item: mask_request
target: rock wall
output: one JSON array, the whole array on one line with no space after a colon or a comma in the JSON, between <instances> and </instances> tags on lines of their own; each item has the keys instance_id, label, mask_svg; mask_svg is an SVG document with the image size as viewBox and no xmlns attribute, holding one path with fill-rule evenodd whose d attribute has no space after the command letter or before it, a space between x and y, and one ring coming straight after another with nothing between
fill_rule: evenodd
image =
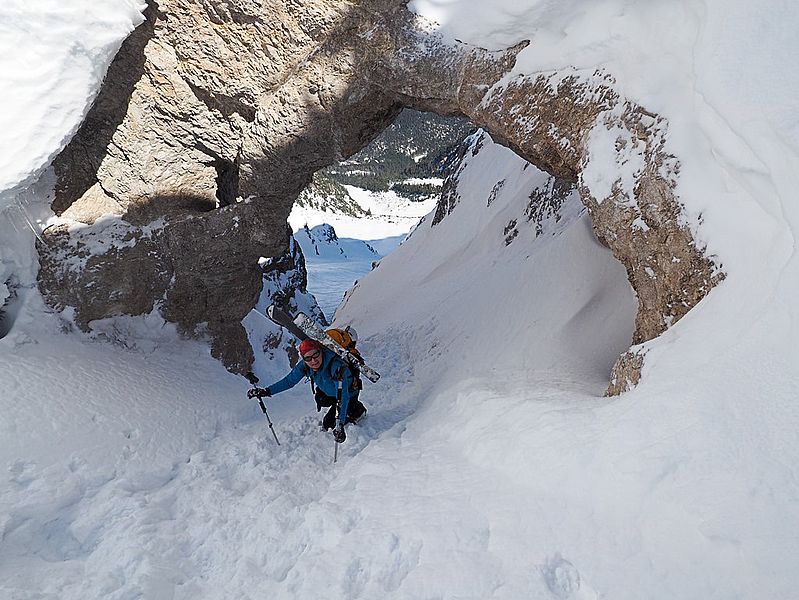
<instances>
[{"instance_id":1,"label":"rock wall","mask_svg":"<svg viewBox=\"0 0 799 600\"><path fill-rule=\"evenodd\" d=\"M597 235L625 266L640 302L633 344L654 338L690 310L723 277L681 221L682 208L674 193L679 164L664 151L665 121L619 96L608 74L573 72L519 76L499 86L525 44L499 52L444 42L398 0L283 0L163 0L149 5L146 22L129 38L109 71L102 94L77 136L55 163L59 181L54 209L66 219L87 224L80 229L64 225L47 230L42 255L41 288L53 306L76 306L76 322L85 329L93 319L120 314L140 314L158 306L164 316L190 330L205 322L214 335L217 352L229 368L241 372L251 360L251 350L243 348L240 320L254 303L261 285L257 257L274 256L286 250L285 220L295 199L317 170L359 151L406 107L467 117L530 162L563 181L576 184L591 215ZM621 176L609 187L597 173L617 170L589 153L605 144L618 162L634 160L639 166L633 177ZM75 260L87 251L86 235L111 240L107 214L114 214L124 235L105 249L95 243L85 261ZM613 381L636 381L643 362L622 357ZM142 274L135 290L119 285L125 262Z\"/></svg>"},{"instance_id":2,"label":"rock wall","mask_svg":"<svg viewBox=\"0 0 799 600\"><path fill-rule=\"evenodd\" d=\"M408 15L406 27L382 29L368 56L379 81L408 106L448 114L465 115L491 134L492 138L563 182L574 181L590 214L596 235L623 264L639 302L632 345L653 339L684 316L725 276L716 263L697 245L683 217L683 207L674 192L679 172L679 160L664 151L666 120L617 95L612 77L602 72L560 72L518 76L503 85L494 85L509 71L522 45L498 53L462 45L453 47L435 42L435 35L412 23ZM608 394L619 394L639 382L643 356L638 348L622 355L614 368ZM623 174L619 166L633 163L637 170ZM438 212L448 204L446 184ZM406 48L424 48L415 56ZM600 148L595 159L589 151ZM605 156L613 156L612 162L603 162Z\"/></svg>"},{"instance_id":3,"label":"rock wall","mask_svg":"<svg viewBox=\"0 0 799 600\"><path fill-rule=\"evenodd\" d=\"M355 69L356 24L375 15L339 0L310 2L150 0L145 21L126 41L108 72L103 89L79 132L54 163L58 179L53 207L65 222L45 230L41 253L40 287L47 301L56 308L75 307L75 323L87 331L92 320L124 314L143 314L157 308L166 319L178 323L186 334L207 330L213 337L213 352L233 371L246 372L253 358L240 321L254 305L262 285L258 259L283 254L287 241L286 219L296 196L307 185L315 171L359 150L391 122L401 109L400 103L365 83Z\"/></svg>"}]
</instances>

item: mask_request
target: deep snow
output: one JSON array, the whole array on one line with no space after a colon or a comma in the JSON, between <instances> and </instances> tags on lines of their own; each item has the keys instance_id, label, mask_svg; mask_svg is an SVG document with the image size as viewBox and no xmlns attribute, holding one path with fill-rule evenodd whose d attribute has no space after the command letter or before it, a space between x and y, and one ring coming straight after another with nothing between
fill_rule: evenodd
<instances>
[{"instance_id":1,"label":"deep snow","mask_svg":"<svg viewBox=\"0 0 799 600\"><path fill-rule=\"evenodd\" d=\"M799 11L792 3L694 0L654 3L621 0L548 2L532 0L413 0L411 8L438 19L441 33L490 48L531 38L516 67L523 73L572 67L586 74L601 66L614 75L619 91L669 119L668 148L682 163L679 193L696 234L721 261L728 278L671 330L648 344L644 380L635 390L616 399L602 398L610 364L628 346L635 302L620 265L596 242L577 201L536 240L527 228L505 247L503 230L520 213L536 174L504 148L488 145L463 175L461 204L436 229L426 220L403 245L360 282L336 317L359 328L362 350L384 377L363 392L370 416L351 432L334 467L331 439L318 431L308 389L301 386L268 402L281 446L275 444L259 409L245 398L247 384L212 360L204 343L181 340L156 316L97 324L97 337L125 328L138 332L135 349L85 338L45 307L35 289L33 239L13 198L21 197L33 221L46 219L48 179L22 190L58 150L89 105L113 50L139 18L126 2L60 4L41 0L28 11L7 3L1 18L0 56L21 55L54 71L70 94L52 95L52 77L3 68L4 88L28 91L25 103L3 96L4 140L19 140L0 167L5 190L0 207L0 299L16 288L18 316L0 346L0 596L11 598L467 598L484 599L795 598L799 584L799 408L798 309L799 273L794 243L799 224L796 193L799 72L795 68ZM262 379L277 377L288 368L284 357L255 365ZM97 5L112 27L86 27ZM507 183L489 208L484 199L501 177ZM59 14L59 35L42 35L52 29L51 14ZM89 58L91 69L81 60L47 61L63 55Z\"/></svg>"},{"instance_id":2,"label":"deep snow","mask_svg":"<svg viewBox=\"0 0 799 600\"><path fill-rule=\"evenodd\" d=\"M87 112L109 65L125 37L142 21L143 3L132 0L101 0L60 3L49 0L5 0L0 7L0 77L5 91L0 114L0 211L14 201L16 194L34 181L76 131Z\"/></svg>"}]
</instances>

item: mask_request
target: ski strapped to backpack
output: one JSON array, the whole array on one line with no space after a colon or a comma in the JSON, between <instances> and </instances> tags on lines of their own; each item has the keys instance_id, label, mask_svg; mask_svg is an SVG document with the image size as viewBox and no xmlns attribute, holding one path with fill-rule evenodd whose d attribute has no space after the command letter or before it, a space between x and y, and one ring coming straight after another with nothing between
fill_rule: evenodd
<instances>
[{"instance_id":1,"label":"ski strapped to backpack","mask_svg":"<svg viewBox=\"0 0 799 600\"><path fill-rule=\"evenodd\" d=\"M304 331L295 324L290 314L273 304L266 309L266 316L272 321L278 325L286 329L299 340L303 341L308 338Z\"/></svg>"},{"instance_id":2,"label":"ski strapped to backpack","mask_svg":"<svg viewBox=\"0 0 799 600\"><path fill-rule=\"evenodd\" d=\"M299 312L295 317L293 322L309 337L318 341L324 346L333 352L348 364L353 366L359 370L366 378L375 383L379 380L380 374L365 363L359 353L357 355L341 346L318 325L302 312Z\"/></svg>"},{"instance_id":3,"label":"ski strapped to backpack","mask_svg":"<svg viewBox=\"0 0 799 600\"><path fill-rule=\"evenodd\" d=\"M354 342L348 330L331 329L329 334L302 312L298 313L293 319L287 312L274 305L267 307L266 314L270 320L287 329L292 335L301 340L310 338L318 341L324 346L333 352L349 366L374 383L379 380L380 374L366 364L360 354L354 347ZM344 347L341 342L351 345L349 349ZM340 335L341 341L336 340Z\"/></svg>"}]
</instances>

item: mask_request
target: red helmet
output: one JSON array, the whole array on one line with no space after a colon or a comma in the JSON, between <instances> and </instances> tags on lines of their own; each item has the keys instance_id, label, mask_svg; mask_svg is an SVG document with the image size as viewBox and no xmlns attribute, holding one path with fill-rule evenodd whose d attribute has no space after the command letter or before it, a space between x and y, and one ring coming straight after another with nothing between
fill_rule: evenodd
<instances>
[{"instance_id":1,"label":"red helmet","mask_svg":"<svg viewBox=\"0 0 799 600\"><path fill-rule=\"evenodd\" d=\"M299 350L301 356L305 356L309 352L322 349L322 344L316 340L310 338L305 340L300 343Z\"/></svg>"}]
</instances>

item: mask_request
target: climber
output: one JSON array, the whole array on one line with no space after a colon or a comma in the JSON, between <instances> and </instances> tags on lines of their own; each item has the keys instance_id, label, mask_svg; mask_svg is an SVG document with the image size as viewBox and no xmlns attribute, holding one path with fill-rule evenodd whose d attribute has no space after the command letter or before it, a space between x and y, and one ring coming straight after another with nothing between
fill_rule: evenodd
<instances>
[{"instance_id":1,"label":"climber","mask_svg":"<svg viewBox=\"0 0 799 600\"><path fill-rule=\"evenodd\" d=\"M324 407L329 408L322 421L323 430L333 429L334 440L339 443L346 440L344 425L350 423L357 423L363 416L367 410L358 398L362 387L360 376L356 368L347 364L316 340L307 339L300 343L299 349L302 359L285 377L265 388L254 387L248 391L248 397L269 397L293 387L305 377L309 378L318 413ZM336 421L338 407L338 424Z\"/></svg>"}]
</instances>

